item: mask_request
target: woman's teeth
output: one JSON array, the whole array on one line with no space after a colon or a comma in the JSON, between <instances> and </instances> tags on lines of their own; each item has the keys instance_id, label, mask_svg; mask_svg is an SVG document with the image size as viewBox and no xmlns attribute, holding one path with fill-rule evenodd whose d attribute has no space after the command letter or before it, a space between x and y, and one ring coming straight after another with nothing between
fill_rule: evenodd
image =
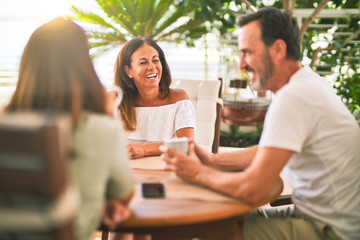
<instances>
[{"instance_id":1,"label":"woman's teeth","mask_svg":"<svg viewBox=\"0 0 360 240\"><path fill-rule=\"evenodd\" d=\"M150 74L152 75L148 75L145 77L149 78L153 78L157 76L157 74Z\"/></svg>"}]
</instances>

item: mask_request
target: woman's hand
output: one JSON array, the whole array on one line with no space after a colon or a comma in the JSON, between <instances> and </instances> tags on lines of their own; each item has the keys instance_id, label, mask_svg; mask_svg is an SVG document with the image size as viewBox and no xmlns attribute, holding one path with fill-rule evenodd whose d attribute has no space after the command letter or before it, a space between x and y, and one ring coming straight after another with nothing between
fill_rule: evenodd
<instances>
[{"instance_id":1,"label":"woman's hand","mask_svg":"<svg viewBox=\"0 0 360 240\"><path fill-rule=\"evenodd\" d=\"M140 158L144 157L145 155L145 151L144 146L140 145L130 144L127 145L128 154L129 158L133 159Z\"/></svg>"},{"instance_id":2,"label":"woman's hand","mask_svg":"<svg viewBox=\"0 0 360 240\"><path fill-rule=\"evenodd\" d=\"M115 229L117 225L129 218L131 214L131 212L126 205L123 204L120 200L116 199L108 199L106 203L106 205L103 217L103 223L111 230Z\"/></svg>"}]
</instances>

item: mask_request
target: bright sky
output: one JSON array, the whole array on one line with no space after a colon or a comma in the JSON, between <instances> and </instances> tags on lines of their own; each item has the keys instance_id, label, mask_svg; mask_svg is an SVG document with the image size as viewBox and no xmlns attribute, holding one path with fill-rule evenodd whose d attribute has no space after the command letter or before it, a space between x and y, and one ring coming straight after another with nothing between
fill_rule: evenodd
<instances>
[{"instance_id":1,"label":"bright sky","mask_svg":"<svg viewBox=\"0 0 360 240\"><path fill-rule=\"evenodd\" d=\"M41 19L47 19L49 20L55 17L64 15L68 14L72 4L78 6L88 6L94 4L94 0L0 0L0 20L4 18L13 18L22 17L26 18L31 17L35 17Z\"/></svg>"},{"instance_id":2,"label":"bright sky","mask_svg":"<svg viewBox=\"0 0 360 240\"><path fill-rule=\"evenodd\" d=\"M4 69L15 69L19 61L26 44L33 31L45 23L59 16L70 14L71 5L75 5L81 9L87 10L99 13L95 0L0 0L0 72ZM163 44L162 47L167 53L167 58L168 62L172 67L172 76L184 79L189 78L189 72L183 70L185 65L189 63L189 54L192 54L191 62L199 65L199 71L195 71L191 73L191 78L200 79L204 78L204 74L202 69L204 61L204 57L203 48L195 49L186 49ZM113 50L97 59L94 62L101 80L107 84L112 85L113 71L113 65L119 49L115 47ZM214 56L210 57L208 61L215 64L218 60L217 52L214 52ZM215 80L217 77L217 67L212 67L209 71L215 72L211 74Z\"/></svg>"},{"instance_id":3,"label":"bright sky","mask_svg":"<svg viewBox=\"0 0 360 240\"><path fill-rule=\"evenodd\" d=\"M88 10L92 9L95 4L95 0L0 0L0 59L5 56L12 55L20 56L27 41L34 30L43 24L59 16L64 16L72 13L70 10L72 5Z\"/></svg>"}]
</instances>

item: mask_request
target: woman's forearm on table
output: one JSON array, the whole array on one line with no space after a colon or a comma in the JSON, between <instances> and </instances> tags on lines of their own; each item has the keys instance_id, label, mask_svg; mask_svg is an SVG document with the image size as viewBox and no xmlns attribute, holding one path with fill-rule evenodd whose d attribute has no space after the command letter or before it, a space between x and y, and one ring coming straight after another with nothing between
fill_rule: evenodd
<instances>
[{"instance_id":1,"label":"woman's forearm on table","mask_svg":"<svg viewBox=\"0 0 360 240\"><path fill-rule=\"evenodd\" d=\"M144 149L145 155L146 156L156 156L161 154L161 150L160 152L159 147L163 144L161 143L149 143L151 144L146 144L142 145Z\"/></svg>"}]
</instances>

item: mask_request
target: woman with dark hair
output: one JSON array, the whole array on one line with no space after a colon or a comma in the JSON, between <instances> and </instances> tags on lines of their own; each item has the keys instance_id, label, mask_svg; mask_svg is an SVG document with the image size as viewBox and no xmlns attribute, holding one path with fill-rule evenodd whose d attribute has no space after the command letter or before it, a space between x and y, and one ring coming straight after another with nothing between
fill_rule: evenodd
<instances>
[{"instance_id":1,"label":"woman with dark hair","mask_svg":"<svg viewBox=\"0 0 360 240\"><path fill-rule=\"evenodd\" d=\"M165 58L164 52L154 41L148 38L134 38L123 46L118 55L115 65L115 74L114 83L122 89L123 93L123 99L120 104L116 107L115 117L121 119L125 131L125 135L128 141L128 153L130 158L140 158L145 156L160 155L159 147L164 139L168 139L176 137L187 137L193 140L195 124L195 110L185 91L180 89L174 89L170 88L171 80L170 70Z\"/></svg>"},{"instance_id":2,"label":"woman with dark hair","mask_svg":"<svg viewBox=\"0 0 360 240\"><path fill-rule=\"evenodd\" d=\"M72 179L79 189L81 198L80 208L76 220L76 239L88 240L99 225L103 216L103 222L111 228L128 217L131 212L126 208L133 194L133 180L124 141L122 137L122 125L107 115L106 108L107 101L105 88L101 84L95 71L89 53L89 47L86 34L83 29L71 21L61 18L57 18L38 28L31 36L24 50L21 61L16 89L9 103L5 108L5 112L30 111L51 111L57 113L62 113L70 115L74 125L74 129L71 140L75 155L68 163Z\"/></svg>"}]
</instances>

